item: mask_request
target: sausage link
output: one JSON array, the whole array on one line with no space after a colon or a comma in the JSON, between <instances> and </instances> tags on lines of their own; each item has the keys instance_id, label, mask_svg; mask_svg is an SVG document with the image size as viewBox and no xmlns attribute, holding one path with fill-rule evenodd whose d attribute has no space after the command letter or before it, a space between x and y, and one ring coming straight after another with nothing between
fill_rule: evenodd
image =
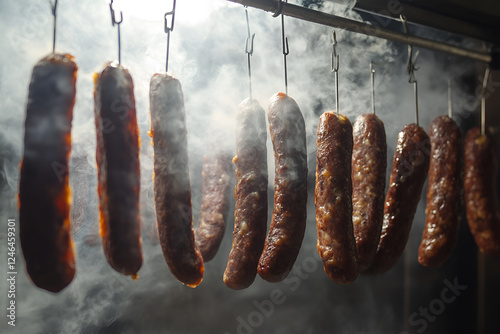
<instances>
[{"instance_id":1,"label":"sausage link","mask_svg":"<svg viewBox=\"0 0 500 334\"><path fill-rule=\"evenodd\" d=\"M429 130L431 145L430 163L428 172L429 178L427 194L426 217L426 222L419 250L418 262L422 265L428 267L439 267L448 259L456 244L461 215L463 189L462 184L462 137L461 130L453 120L447 116L439 116L431 124Z\"/></svg>"},{"instance_id":2,"label":"sausage link","mask_svg":"<svg viewBox=\"0 0 500 334\"><path fill-rule=\"evenodd\" d=\"M384 214L384 219L378 248L372 266L365 272L372 274L381 274L392 268L398 261L406 245L413 220L427 174L429 165L429 138L423 129L414 123L405 126L398 136L398 141L394 157L388 192L385 199Z\"/></svg>"},{"instance_id":3,"label":"sausage link","mask_svg":"<svg viewBox=\"0 0 500 334\"><path fill-rule=\"evenodd\" d=\"M352 221L352 206L351 195L352 191L351 176L351 160L353 145L353 131L349 119L343 115L328 111L321 115L317 133L317 159L315 197L316 215L316 223L318 236L317 249L322 259L325 271L332 280L338 283L347 284L355 280L358 274L358 261Z\"/></svg>"},{"instance_id":4,"label":"sausage link","mask_svg":"<svg viewBox=\"0 0 500 334\"><path fill-rule=\"evenodd\" d=\"M268 176L267 165L267 153L266 144L267 134L265 118L265 112L256 100L252 100L248 98L241 102L238 109L236 124L236 155L233 160L236 167L235 175L236 179L235 198L236 202L235 211L235 218L232 247L223 279L225 284L232 289L241 289L246 288L252 284L257 273L257 267L264 245L266 235L268 206L267 197Z\"/></svg>"},{"instance_id":5,"label":"sausage link","mask_svg":"<svg viewBox=\"0 0 500 334\"><path fill-rule=\"evenodd\" d=\"M495 196L495 160L493 142L487 135L481 135L480 129L476 127L471 129L467 132L465 143L465 175L464 182L466 209L466 215L471 232L480 251L487 255L500 256L500 221L499 212L497 209L497 200Z\"/></svg>"},{"instance_id":6,"label":"sausage link","mask_svg":"<svg viewBox=\"0 0 500 334\"><path fill-rule=\"evenodd\" d=\"M385 188L385 183L387 163L387 145L384 124L375 114L362 114L356 120L353 127L352 179L352 195L353 217L352 217L358 257L359 272L362 273L370 267L373 261L379 242L383 219Z\"/></svg>"},{"instance_id":7,"label":"sausage link","mask_svg":"<svg viewBox=\"0 0 500 334\"><path fill-rule=\"evenodd\" d=\"M274 204L271 226L266 239L263 252L259 260L258 273L264 279L271 282L277 282L283 280L288 275L292 268L301 246L305 230L306 222L307 184L307 158L305 124L301 111L295 101L284 93L277 93L270 100L268 111L268 118L275 159L275 171Z\"/></svg>"},{"instance_id":8,"label":"sausage link","mask_svg":"<svg viewBox=\"0 0 500 334\"><path fill-rule=\"evenodd\" d=\"M115 63L109 63L95 79L95 119L97 131L97 148L96 157L98 169L98 186L100 217L100 233L103 239L104 252L108 262L115 270L125 275L130 275L133 279L137 279L137 273L142 264L142 251L141 228L139 209L140 175L139 152L139 139L132 79L127 69Z\"/></svg>"},{"instance_id":9,"label":"sausage link","mask_svg":"<svg viewBox=\"0 0 500 334\"><path fill-rule=\"evenodd\" d=\"M20 241L28 273L35 285L51 292L59 292L70 284L75 274L75 259L73 242L71 236L70 215L71 192L68 180L68 162L71 149L71 125L76 91L75 87L77 68L72 56L61 54L51 54L38 62L34 67L29 88L29 92L25 123L24 154L20 169L19 199Z\"/></svg>"},{"instance_id":10,"label":"sausage link","mask_svg":"<svg viewBox=\"0 0 500 334\"><path fill-rule=\"evenodd\" d=\"M231 165L230 162L230 156L220 153L203 156L202 181L202 200L198 225L195 238L196 244L202 255L204 262L208 262L216 255L224 235L229 207L229 185Z\"/></svg>"},{"instance_id":11,"label":"sausage link","mask_svg":"<svg viewBox=\"0 0 500 334\"><path fill-rule=\"evenodd\" d=\"M181 85L179 81L168 74L154 74L151 80L150 87L151 134L153 139L154 155L154 184L156 215L160 242L167 265L174 276L184 284L190 287L195 287L201 283L204 272L203 258L195 242L192 218L191 195L188 161L187 140L187 134L183 96Z\"/></svg>"}]
</instances>

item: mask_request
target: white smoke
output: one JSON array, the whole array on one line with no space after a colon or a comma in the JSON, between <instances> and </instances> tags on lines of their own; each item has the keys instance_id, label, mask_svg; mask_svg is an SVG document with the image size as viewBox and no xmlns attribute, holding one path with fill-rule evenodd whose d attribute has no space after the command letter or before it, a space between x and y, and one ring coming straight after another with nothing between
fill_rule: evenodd
<instances>
[{"instance_id":1,"label":"white smoke","mask_svg":"<svg viewBox=\"0 0 500 334\"><path fill-rule=\"evenodd\" d=\"M164 71L166 38L163 28L163 15L172 5L151 1L114 1L123 11L121 59L133 77L141 143L141 201L144 253L144 264L135 282L116 273L106 263L98 235L95 151L95 128L93 112L93 73L100 71L106 61L117 58L117 29L112 27L108 3L102 0L70 1L59 1L56 51L73 54L79 67L72 134L71 183L74 197L73 226L77 257L77 274L71 285L57 295L36 288L26 275L18 237L17 258L17 320L15 329L7 325L2 312L1 333L236 333L240 327L247 331L271 333L330 333L333 327L337 333L387 333L401 330L402 265L382 277L361 277L349 287L339 286L331 282L323 271L317 254L313 196L317 123L321 112L335 108L334 79L330 66L332 28L288 18L284 21L289 44L288 69L288 92L300 106L306 122L309 172L308 225L295 270L288 281L272 285L258 278L248 290L233 291L224 286L222 277L231 245L233 219L229 219L226 234L214 260L206 264L204 282L194 290L184 287L169 273L155 236L152 176L152 151L149 135L149 80L155 72ZM245 51L246 24L244 8L222 0L178 1L174 28L171 37L169 69L182 83L185 100L194 213L196 222L200 204L202 155L215 145L230 152L234 151L234 119L238 104L248 96L247 62ZM16 195L19 178L18 167L22 154L26 100L31 71L36 62L51 51L52 19L48 3L25 0L14 1L0 0L0 36L3 46L0 55L0 118L1 227L10 218L18 219ZM336 29L339 59L339 108L353 123L357 115L371 111L370 62L376 62L376 111L387 127L389 174L397 134L404 125L415 121L413 89L404 73L407 54L406 47L378 39ZM255 36L252 70L253 97L266 109L270 96L284 89L280 20L262 11L249 8L250 27ZM431 120L447 111L446 81L450 72L457 81L473 64L422 50L418 70L420 123L426 129ZM454 84L455 111L458 115L475 109L475 99L470 99L465 87ZM325 2L325 11L360 20L359 15L336 3ZM423 227L424 206L420 203L411 237L416 240ZM271 205L274 170L271 144L269 140L269 201ZM0 283L1 308L5 310L6 282ZM281 291L283 303L274 302L272 296ZM6 268L6 256L1 252L0 269ZM269 299L274 307L263 312L256 304L270 306ZM381 299L379 290L387 291L386 300ZM0 236L5 241L6 231L3 227Z\"/></svg>"}]
</instances>

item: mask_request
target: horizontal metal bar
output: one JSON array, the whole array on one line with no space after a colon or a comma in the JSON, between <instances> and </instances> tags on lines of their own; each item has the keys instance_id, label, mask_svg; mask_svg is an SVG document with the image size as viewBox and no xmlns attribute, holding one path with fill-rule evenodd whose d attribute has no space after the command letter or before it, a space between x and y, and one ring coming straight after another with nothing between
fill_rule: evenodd
<instances>
[{"instance_id":1,"label":"horizontal metal bar","mask_svg":"<svg viewBox=\"0 0 500 334\"><path fill-rule=\"evenodd\" d=\"M303 20L337 28L341 28L349 31L381 38L414 46L461 56L488 63L492 61L492 56L488 53L471 50L407 34L397 32L387 29L375 26L330 14L300 6L289 4L283 1L282 6L281 14ZM277 0L227 0L229 1L275 13L279 4Z\"/></svg>"}]
</instances>

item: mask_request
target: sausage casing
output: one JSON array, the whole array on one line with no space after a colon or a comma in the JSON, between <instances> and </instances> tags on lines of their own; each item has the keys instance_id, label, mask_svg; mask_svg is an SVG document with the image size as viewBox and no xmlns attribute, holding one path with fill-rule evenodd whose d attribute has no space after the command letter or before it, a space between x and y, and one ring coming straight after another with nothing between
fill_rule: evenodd
<instances>
[{"instance_id":1,"label":"sausage casing","mask_svg":"<svg viewBox=\"0 0 500 334\"><path fill-rule=\"evenodd\" d=\"M139 139L132 79L127 69L115 63L109 63L95 78L95 117L97 140L96 160L98 169L98 188L100 215L100 233L103 239L104 252L108 262L115 270L125 275L130 275L133 279L137 278L137 273L142 264L142 250L141 227L139 207L140 182Z\"/></svg>"},{"instance_id":2,"label":"sausage casing","mask_svg":"<svg viewBox=\"0 0 500 334\"><path fill-rule=\"evenodd\" d=\"M366 272L372 274L381 274L392 268L398 261L406 245L413 220L427 174L429 165L429 138L423 129L414 123L405 126L398 136L398 141L394 157L388 192L385 199L384 214L384 219L379 243L375 257L371 267Z\"/></svg>"},{"instance_id":3,"label":"sausage casing","mask_svg":"<svg viewBox=\"0 0 500 334\"><path fill-rule=\"evenodd\" d=\"M385 130L383 122L374 114L362 114L356 120L353 127L352 179L352 193L353 221L354 233L358 255L359 272L362 273L371 266L378 246L383 220L386 170L387 166L387 147Z\"/></svg>"},{"instance_id":4,"label":"sausage casing","mask_svg":"<svg viewBox=\"0 0 500 334\"><path fill-rule=\"evenodd\" d=\"M358 260L352 222L352 206L351 195L352 191L351 176L351 160L353 144L353 133L351 123L346 116L329 111L321 115L317 133L317 159L315 197L316 215L316 222L318 237L317 249L323 262L324 269L330 278L337 283L346 284L350 283L356 279L358 274Z\"/></svg>"},{"instance_id":5,"label":"sausage casing","mask_svg":"<svg viewBox=\"0 0 500 334\"><path fill-rule=\"evenodd\" d=\"M431 148L426 210L426 222L419 250L418 262L422 265L428 267L439 267L448 259L457 241L461 215L463 189L462 184L462 150L462 137L461 130L453 120L447 116L439 116L430 124L429 135L431 143Z\"/></svg>"},{"instance_id":6,"label":"sausage casing","mask_svg":"<svg viewBox=\"0 0 500 334\"><path fill-rule=\"evenodd\" d=\"M268 109L268 118L275 159L274 205L271 225L267 236L262 254L259 261L258 272L263 279L272 282L282 281L288 275L292 268L301 246L305 230L306 222L307 184L307 157L305 123L301 112L296 102L284 93L277 93L271 98Z\"/></svg>"},{"instance_id":7,"label":"sausage casing","mask_svg":"<svg viewBox=\"0 0 500 334\"><path fill-rule=\"evenodd\" d=\"M266 145L267 133L264 110L257 101L247 98L239 104L236 122L236 155L233 160L236 167L235 210L235 218L232 247L223 279L225 284L232 289L242 289L250 286L253 282L257 273L257 268L264 245L266 235L268 207L267 196L268 177L267 164L267 152Z\"/></svg>"},{"instance_id":8,"label":"sausage casing","mask_svg":"<svg viewBox=\"0 0 500 334\"><path fill-rule=\"evenodd\" d=\"M68 180L68 162L71 149L71 125L76 91L75 87L77 67L71 55L51 54L38 62L34 68L30 84L25 124L24 153L20 171L19 198L20 239L28 273L35 285L51 292L59 292L71 282L75 273L75 259L73 243L71 236L70 217L71 192Z\"/></svg>"},{"instance_id":9,"label":"sausage casing","mask_svg":"<svg viewBox=\"0 0 500 334\"><path fill-rule=\"evenodd\" d=\"M160 242L167 265L174 276L187 286L195 287L201 283L204 271L203 258L195 242L192 219L191 192L188 163L187 134L183 95L180 82L168 74L156 74L151 79L150 88L151 135L153 139L154 157L154 186L156 215Z\"/></svg>"},{"instance_id":10,"label":"sausage casing","mask_svg":"<svg viewBox=\"0 0 500 334\"><path fill-rule=\"evenodd\" d=\"M466 210L466 216L471 232L480 251L487 255L500 256L500 219L496 204L495 191L495 173L496 169L493 142L487 135L481 135L480 129L476 127L469 130L466 135L465 146L465 170L464 183Z\"/></svg>"},{"instance_id":11,"label":"sausage casing","mask_svg":"<svg viewBox=\"0 0 500 334\"><path fill-rule=\"evenodd\" d=\"M195 240L198 247L203 257L203 261L206 262L213 259L218 250L224 235L229 205L229 187L231 164L230 156L220 153L216 153L203 156L202 179L202 200L198 224Z\"/></svg>"}]
</instances>

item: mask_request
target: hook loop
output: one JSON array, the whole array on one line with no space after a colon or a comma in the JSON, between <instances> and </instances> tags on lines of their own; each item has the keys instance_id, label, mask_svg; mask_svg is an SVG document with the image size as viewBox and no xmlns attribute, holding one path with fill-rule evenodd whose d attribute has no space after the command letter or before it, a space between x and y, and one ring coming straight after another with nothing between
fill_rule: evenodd
<instances>
[{"instance_id":1,"label":"hook loop","mask_svg":"<svg viewBox=\"0 0 500 334\"><path fill-rule=\"evenodd\" d=\"M338 72L339 66L339 55L337 54L336 47L337 43L335 30L332 33L333 40L332 44L331 63L331 68L332 72Z\"/></svg>"},{"instance_id":2,"label":"hook loop","mask_svg":"<svg viewBox=\"0 0 500 334\"><path fill-rule=\"evenodd\" d=\"M173 3L173 7L171 11L165 13L164 16L164 23L165 29L164 27L165 33L167 33L172 32L174 28L175 12L176 4L176 0L174 0ZM168 22L168 17L170 17L171 15L171 19L170 26Z\"/></svg>"},{"instance_id":3,"label":"hook loop","mask_svg":"<svg viewBox=\"0 0 500 334\"><path fill-rule=\"evenodd\" d=\"M275 11L272 16L275 17L277 17L282 14L283 6L283 0L277 0L277 6Z\"/></svg>"},{"instance_id":4,"label":"hook loop","mask_svg":"<svg viewBox=\"0 0 500 334\"><path fill-rule=\"evenodd\" d=\"M113 0L111 0L110 4L109 4L111 16L112 24L113 26L118 25L120 25L123 21L123 14L121 10L120 12L120 19L118 22L116 19L115 11L113 7Z\"/></svg>"}]
</instances>

